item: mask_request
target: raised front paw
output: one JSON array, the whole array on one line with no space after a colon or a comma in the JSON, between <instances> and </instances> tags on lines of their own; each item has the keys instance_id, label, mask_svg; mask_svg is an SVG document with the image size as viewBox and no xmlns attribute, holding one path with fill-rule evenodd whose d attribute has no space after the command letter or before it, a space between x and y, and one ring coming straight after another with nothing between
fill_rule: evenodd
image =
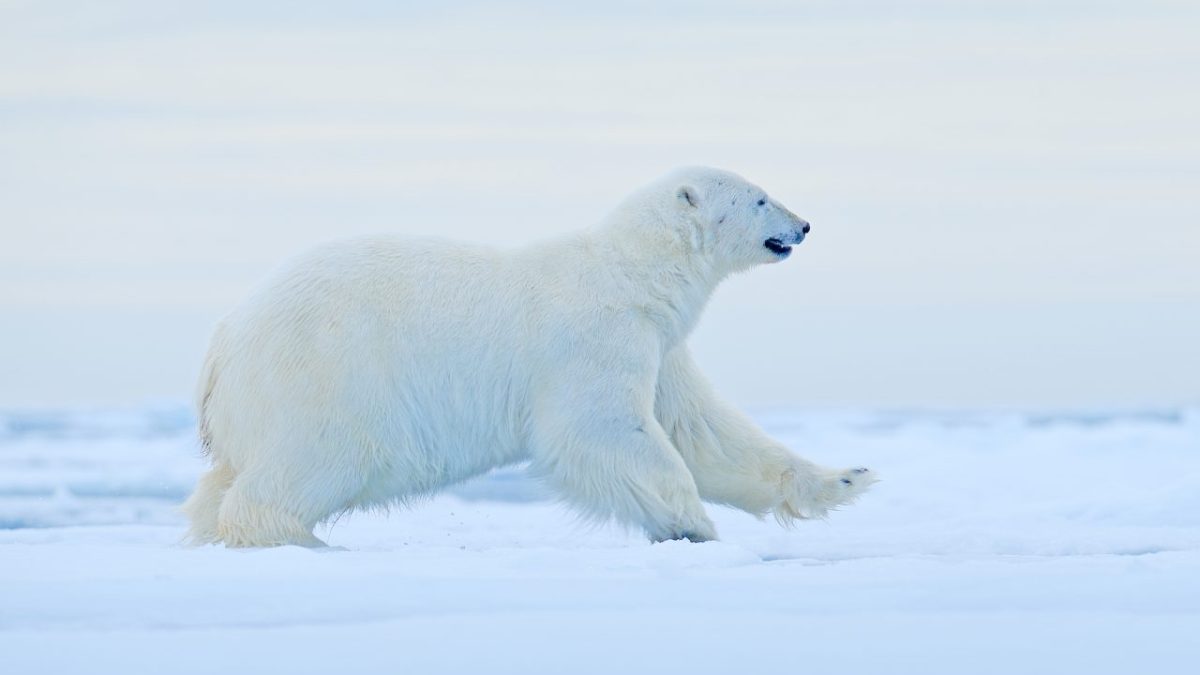
<instances>
[{"instance_id":1,"label":"raised front paw","mask_svg":"<svg viewBox=\"0 0 1200 675\"><path fill-rule=\"evenodd\" d=\"M838 472L825 480L832 488L830 497L836 500L836 504L848 503L853 500L878 480L868 468L862 467L857 467Z\"/></svg>"},{"instance_id":2,"label":"raised front paw","mask_svg":"<svg viewBox=\"0 0 1200 675\"><path fill-rule=\"evenodd\" d=\"M793 471L790 476L785 475L784 501L776 510L776 514L781 522L787 523L794 519L809 519L826 517L831 510L854 501L873 484L878 481L876 474L864 466L841 470L817 469L810 471Z\"/></svg>"}]
</instances>

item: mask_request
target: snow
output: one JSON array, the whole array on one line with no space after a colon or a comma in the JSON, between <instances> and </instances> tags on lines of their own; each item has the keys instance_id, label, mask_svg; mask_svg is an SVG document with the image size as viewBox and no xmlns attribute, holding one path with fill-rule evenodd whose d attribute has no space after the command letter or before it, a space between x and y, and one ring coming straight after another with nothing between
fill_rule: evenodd
<instances>
[{"instance_id":1,"label":"snow","mask_svg":"<svg viewBox=\"0 0 1200 675\"><path fill-rule=\"evenodd\" d=\"M0 413L0 667L3 673L211 673L220 670L297 673L354 670L433 673L792 672L982 673L1193 672L1200 632L1200 410L1095 413L756 411L762 424L805 456L832 465L868 464L884 478L858 505L791 530L712 506L722 542L648 544L635 532L581 524L515 467L495 472L414 508L346 517L317 533L341 550L318 552L294 548L247 551L179 546L184 524L175 510L203 468L186 412L167 406L141 411Z\"/></svg>"}]
</instances>

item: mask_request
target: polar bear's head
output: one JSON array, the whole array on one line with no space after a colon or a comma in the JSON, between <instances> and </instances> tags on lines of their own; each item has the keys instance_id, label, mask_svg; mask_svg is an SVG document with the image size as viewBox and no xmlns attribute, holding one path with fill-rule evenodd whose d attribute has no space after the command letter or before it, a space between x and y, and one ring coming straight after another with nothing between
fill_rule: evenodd
<instances>
[{"instance_id":1,"label":"polar bear's head","mask_svg":"<svg viewBox=\"0 0 1200 675\"><path fill-rule=\"evenodd\" d=\"M803 241L811 226L807 222L770 197L765 191L733 173L710 168L697 167L675 171L667 180L666 186L673 186L672 206L680 216L685 227L691 228L699 246L707 251L721 263L733 269L742 269L757 264L778 262L788 257L793 246Z\"/></svg>"}]
</instances>

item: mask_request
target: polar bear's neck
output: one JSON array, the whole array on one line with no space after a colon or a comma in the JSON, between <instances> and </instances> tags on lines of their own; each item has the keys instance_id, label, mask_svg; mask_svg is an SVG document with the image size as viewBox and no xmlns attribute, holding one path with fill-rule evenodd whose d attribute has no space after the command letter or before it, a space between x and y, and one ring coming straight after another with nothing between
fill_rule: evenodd
<instances>
[{"instance_id":1,"label":"polar bear's neck","mask_svg":"<svg viewBox=\"0 0 1200 675\"><path fill-rule=\"evenodd\" d=\"M599 257L628 304L644 313L659 329L665 342L671 345L681 341L691 332L716 287L726 275L697 244L688 225L669 222L666 217L652 209L645 209L632 218L625 213L617 213L586 234L591 249Z\"/></svg>"}]
</instances>

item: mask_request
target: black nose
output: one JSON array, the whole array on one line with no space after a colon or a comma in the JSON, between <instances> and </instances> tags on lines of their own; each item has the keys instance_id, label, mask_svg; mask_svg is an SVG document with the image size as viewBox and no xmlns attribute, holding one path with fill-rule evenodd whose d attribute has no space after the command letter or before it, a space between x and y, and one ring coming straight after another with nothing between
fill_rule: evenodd
<instances>
[{"instance_id":1,"label":"black nose","mask_svg":"<svg viewBox=\"0 0 1200 675\"><path fill-rule=\"evenodd\" d=\"M810 231L811 227L809 223L805 223L802 229L802 232L806 234Z\"/></svg>"}]
</instances>

